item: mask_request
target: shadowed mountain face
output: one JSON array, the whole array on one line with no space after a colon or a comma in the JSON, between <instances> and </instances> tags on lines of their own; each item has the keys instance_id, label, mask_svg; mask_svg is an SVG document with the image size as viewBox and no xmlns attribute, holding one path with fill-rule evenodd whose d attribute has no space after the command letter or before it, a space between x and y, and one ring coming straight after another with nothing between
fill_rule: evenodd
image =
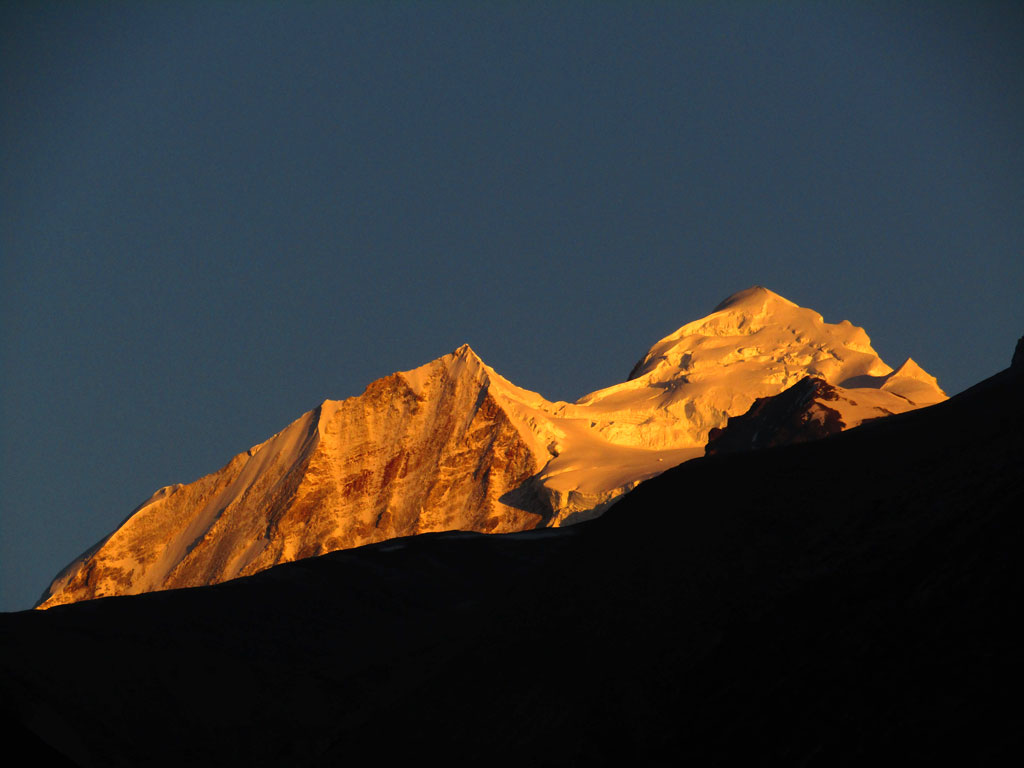
<instances>
[{"instance_id":1,"label":"shadowed mountain face","mask_svg":"<svg viewBox=\"0 0 1024 768\"><path fill-rule=\"evenodd\" d=\"M817 440L841 432L845 425L838 410L832 406L841 398L839 391L820 378L807 377L778 395L772 397L758 398L744 415L730 417L725 427L711 429L705 455L711 455L761 449Z\"/></svg>"},{"instance_id":2,"label":"shadowed mountain face","mask_svg":"<svg viewBox=\"0 0 1024 768\"><path fill-rule=\"evenodd\" d=\"M852 427L865 418L901 412L946 399L936 381L910 360L894 371L876 355L864 330L844 321L836 325L764 288L755 287L730 296L709 316L689 323L655 344L635 367L629 381L586 395L575 403L553 402L514 385L486 365L467 345L424 366L375 381L358 397L323 403L268 440L234 457L223 468L194 482L162 488L137 508L120 527L64 569L53 581L40 601L42 608L99 597L214 584L298 559L420 533L453 530L502 533L569 524L594 517L641 481L702 453L710 430L748 409L755 398L776 395L809 374L844 390L841 426Z\"/></svg>"},{"instance_id":3,"label":"shadowed mountain face","mask_svg":"<svg viewBox=\"0 0 1024 768\"><path fill-rule=\"evenodd\" d=\"M705 455L713 455L774 447L818 440L875 419L886 417L905 410L899 400L878 397L878 390L863 388L850 389L831 385L822 379L808 376L786 390L774 396L757 398L745 414L730 417L724 427L710 429Z\"/></svg>"},{"instance_id":4,"label":"shadowed mountain face","mask_svg":"<svg viewBox=\"0 0 1024 768\"><path fill-rule=\"evenodd\" d=\"M0 615L0 675L8 724L21 742L54 747L81 765L243 764L333 766L344 762L430 760L459 765L730 763L745 760L821 765L861 765L879 760L1009 762L1023 753L1016 700L1021 687L1024 509L1023 370L1008 370L945 403L870 423L817 442L692 460L639 486L601 518L569 528L495 536L461 533L429 534L303 560L217 586L91 601L49 610Z\"/></svg>"}]
</instances>

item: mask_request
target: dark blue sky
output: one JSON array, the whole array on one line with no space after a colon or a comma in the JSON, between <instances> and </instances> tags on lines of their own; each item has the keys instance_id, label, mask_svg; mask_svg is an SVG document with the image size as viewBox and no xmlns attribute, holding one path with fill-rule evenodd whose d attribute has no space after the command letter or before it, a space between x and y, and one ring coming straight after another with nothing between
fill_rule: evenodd
<instances>
[{"instance_id":1,"label":"dark blue sky","mask_svg":"<svg viewBox=\"0 0 1024 768\"><path fill-rule=\"evenodd\" d=\"M466 341L508 379L553 399L569 399L622 380L649 345L735 291L759 282L826 317L864 325L884 360L895 366L910 354L952 394L1006 366L1024 325L1024 16L1021 4L930 3L452 4L373 3L155 4L6 3L0 14L0 435L0 611L27 608L60 568L114 527L155 488L211 472L325 399L357 395L371 379L436 358Z\"/></svg>"}]
</instances>

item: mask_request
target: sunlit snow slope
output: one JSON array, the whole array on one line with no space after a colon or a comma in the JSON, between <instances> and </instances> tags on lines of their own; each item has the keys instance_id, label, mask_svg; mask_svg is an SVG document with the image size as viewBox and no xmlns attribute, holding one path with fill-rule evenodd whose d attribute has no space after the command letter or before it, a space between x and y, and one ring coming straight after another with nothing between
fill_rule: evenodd
<instances>
[{"instance_id":1,"label":"sunlit snow slope","mask_svg":"<svg viewBox=\"0 0 1024 768\"><path fill-rule=\"evenodd\" d=\"M836 325L764 288L755 287L730 296L708 317L689 323L652 346L625 382L590 394L573 403L553 402L509 382L485 364L467 345L422 367L374 381L360 397L325 402L267 441L235 457L225 467L190 484L161 488L116 530L60 573L43 596L41 608L96 597L216 583L284 562L401 536L444 530L506 532L571 523L594 516L637 483L704 452L709 430L746 411L756 398L778 394L809 374L824 379L858 405L841 413L845 429L865 419L905 411L946 399L936 380L910 360L895 371L876 355L864 330L844 321Z\"/></svg>"}]
</instances>

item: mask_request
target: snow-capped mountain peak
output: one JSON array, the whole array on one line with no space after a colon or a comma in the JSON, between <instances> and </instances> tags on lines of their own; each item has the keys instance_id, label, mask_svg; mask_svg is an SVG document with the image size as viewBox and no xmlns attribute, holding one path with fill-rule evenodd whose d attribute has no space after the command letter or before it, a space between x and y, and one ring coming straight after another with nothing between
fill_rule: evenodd
<instances>
[{"instance_id":1,"label":"snow-capped mountain peak","mask_svg":"<svg viewBox=\"0 0 1024 768\"><path fill-rule=\"evenodd\" d=\"M883 376L893 371L875 352L865 331L845 320L836 324L827 324L818 312L804 308L761 286L756 286L732 295L720 303L710 315L685 325L656 343L632 370L630 379L645 377L660 381L713 370L718 378L735 375L737 369L731 366L772 368L774 376L786 379L786 386L793 384L806 373L819 376L834 385L857 375Z\"/></svg>"},{"instance_id":2,"label":"snow-capped mountain peak","mask_svg":"<svg viewBox=\"0 0 1024 768\"><path fill-rule=\"evenodd\" d=\"M910 359L896 372L879 358L864 330L846 321L834 324L761 286L728 296L710 315L685 325L652 346L627 381L584 396L574 403L552 402L501 377L466 344L423 366L373 381L359 397L326 401L267 441L233 458L220 470L189 484L168 486L142 505L114 532L61 572L44 596L43 607L100 596L213 583L253 573L283 562L401 536L456 529L499 533L575 522L596 515L639 482L703 453L710 430L747 411L756 398L774 397L807 376L816 376L839 390L839 427L945 399L935 380Z\"/></svg>"}]
</instances>

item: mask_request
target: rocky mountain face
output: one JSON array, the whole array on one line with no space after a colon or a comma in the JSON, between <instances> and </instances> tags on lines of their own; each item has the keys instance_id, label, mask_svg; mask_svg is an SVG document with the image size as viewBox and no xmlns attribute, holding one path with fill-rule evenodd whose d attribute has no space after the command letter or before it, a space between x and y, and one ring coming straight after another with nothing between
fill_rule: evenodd
<instances>
[{"instance_id":1,"label":"rocky mountain face","mask_svg":"<svg viewBox=\"0 0 1024 768\"><path fill-rule=\"evenodd\" d=\"M653 346L623 382L571 402L553 402L509 382L488 366L467 345L426 365L372 382L362 395L341 401L328 400L267 441L233 458L225 467L192 483L161 488L116 530L57 575L40 602L42 608L97 597L211 584L255 573L280 563L413 534L447 530L499 533L575 523L598 515L625 492L670 467L703 454L710 430L725 426L729 417L745 413L756 399L776 395L810 375L843 390L848 412L840 421L847 429L870 415L902 412L946 399L936 381L910 360L895 371L876 355L864 330L844 321L836 325L766 289L757 287L732 295L706 317L686 325Z\"/></svg>"},{"instance_id":2,"label":"rocky mountain face","mask_svg":"<svg viewBox=\"0 0 1024 768\"><path fill-rule=\"evenodd\" d=\"M809 376L776 396L756 399L748 411L742 415L729 417L725 428L711 428L705 454L710 456L812 441L840 432L845 426L837 410L831 407L840 397L839 390L818 378Z\"/></svg>"},{"instance_id":3,"label":"rocky mountain face","mask_svg":"<svg viewBox=\"0 0 1024 768\"><path fill-rule=\"evenodd\" d=\"M543 466L535 446L527 442L489 389L488 373L467 345L409 375L397 374L373 382L358 398L325 402L264 443L234 457L225 467L190 484L164 488L140 506L117 530L57 578L43 607L86 598L215 583L262 570L275 564L393 538L427 532L464 528L486 532L507 532L533 528L550 517L550 507L520 487Z\"/></svg>"}]
</instances>

